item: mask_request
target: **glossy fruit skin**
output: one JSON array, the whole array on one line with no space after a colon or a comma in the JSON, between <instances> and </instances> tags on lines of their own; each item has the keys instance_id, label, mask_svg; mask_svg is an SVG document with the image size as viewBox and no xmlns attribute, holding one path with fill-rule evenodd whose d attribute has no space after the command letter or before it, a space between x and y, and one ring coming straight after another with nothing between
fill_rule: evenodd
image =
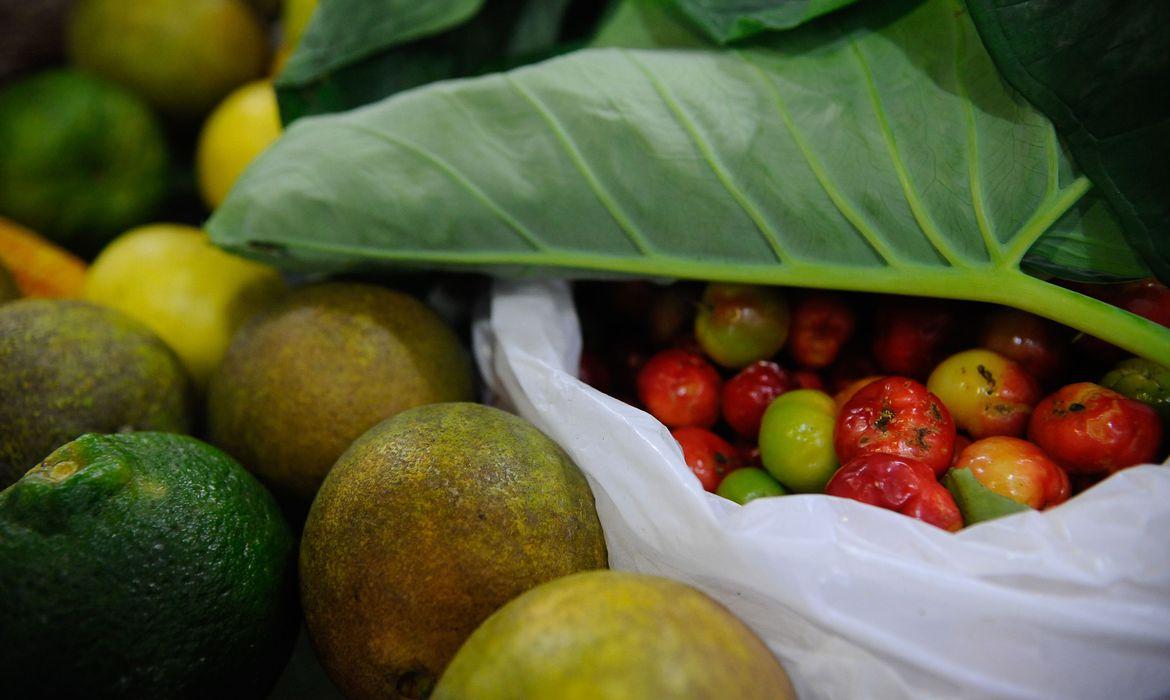
<instances>
[{"instance_id":1,"label":"glossy fruit skin","mask_svg":"<svg viewBox=\"0 0 1170 700\"><path fill-rule=\"evenodd\" d=\"M715 368L700 355L680 349L669 349L657 353L646 362L637 374L636 384L638 396L642 404L656 418L670 428L695 426L708 428L714 425L719 415L721 379Z\"/></svg>"},{"instance_id":2,"label":"glossy fruit skin","mask_svg":"<svg viewBox=\"0 0 1170 700\"><path fill-rule=\"evenodd\" d=\"M882 453L898 455L925 463L937 476L945 471L951 463L956 432L955 425L945 405L921 383L906 377L890 377L863 387L843 406L837 418L834 441L838 458L843 465L866 453Z\"/></svg>"},{"instance_id":3,"label":"glossy fruit skin","mask_svg":"<svg viewBox=\"0 0 1170 700\"><path fill-rule=\"evenodd\" d=\"M785 495L788 493L781 484L772 477L767 471L757 468L745 467L736 470L727 475L720 484L716 492L719 495L742 505L759 498Z\"/></svg>"},{"instance_id":4,"label":"glossy fruit skin","mask_svg":"<svg viewBox=\"0 0 1170 700\"><path fill-rule=\"evenodd\" d=\"M750 365L725 383L722 390L721 401L724 420L736 433L745 438L754 439L759 433L761 419L768 405L778 396L797 387L791 375L775 363L768 361L760 361Z\"/></svg>"},{"instance_id":5,"label":"glossy fruit skin","mask_svg":"<svg viewBox=\"0 0 1170 700\"><path fill-rule=\"evenodd\" d=\"M932 371L927 383L928 389L942 400L951 413L957 428L966 432L975 440L998 435L1021 436L1025 433L1030 415L1041 394L1038 384L1019 364L989 350L980 348L961 352L947 358Z\"/></svg>"},{"instance_id":6,"label":"glossy fruit skin","mask_svg":"<svg viewBox=\"0 0 1170 700\"><path fill-rule=\"evenodd\" d=\"M979 346L993 351L1020 364L1025 371L1041 383L1049 383L1059 376L1065 365L1065 350L1067 343L1057 325L1041 317L1015 309L1001 308L991 312L985 319L978 340Z\"/></svg>"},{"instance_id":7,"label":"glossy fruit skin","mask_svg":"<svg viewBox=\"0 0 1170 700\"><path fill-rule=\"evenodd\" d=\"M693 427L685 427L673 430L672 435L682 448L684 459L705 490L715 492L724 477L739 467L738 454L734 447L717 435L705 429Z\"/></svg>"},{"instance_id":8,"label":"glossy fruit skin","mask_svg":"<svg viewBox=\"0 0 1170 700\"><path fill-rule=\"evenodd\" d=\"M783 347L788 335L790 320L790 312L784 297L778 288L751 285L711 283L704 291L695 320L695 335L704 352L717 363L725 367L738 369L757 361L771 358Z\"/></svg>"},{"instance_id":9,"label":"glossy fruit skin","mask_svg":"<svg viewBox=\"0 0 1170 700\"><path fill-rule=\"evenodd\" d=\"M972 444L972 440L963 434L957 434L956 437L953 450L951 467L953 467L957 464L963 450Z\"/></svg>"},{"instance_id":10,"label":"glossy fruit skin","mask_svg":"<svg viewBox=\"0 0 1170 700\"><path fill-rule=\"evenodd\" d=\"M1070 474L1109 474L1124 468L1151 461L1157 456L1162 436L1162 427L1157 413L1149 406L1094 383L1082 382L1068 385L1042 400L1037 406L1029 423L1028 437Z\"/></svg>"},{"instance_id":11,"label":"glossy fruit skin","mask_svg":"<svg viewBox=\"0 0 1170 700\"><path fill-rule=\"evenodd\" d=\"M860 389L876 381L882 380L888 378L884 375L871 375L852 381L834 395L834 400L839 411Z\"/></svg>"},{"instance_id":12,"label":"glossy fruit skin","mask_svg":"<svg viewBox=\"0 0 1170 700\"><path fill-rule=\"evenodd\" d=\"M1035 509L1044 509L1066 501L1070 495L1070 484L1067 474L1041 449L1033 443L1015 437L997 436L979 440L966 447L956 459L955 468L968 468L982 485L994 492Z\"/></svg>"},{"instance_id":13,"label":"glossy fruit skin","mask_svg":"<svg viewBox=\"0 0 1170 700\"><path fill-rule=\"evenodd\" d=\"M1170 369L1158 364L1142 358L1131 358L1120 363L1102 378L1101 384L1130 398L1139 401L1154 408L1162 416L1164 427L1170 424Z\"/></svg>"},{"instance_id":14,"label":"glossy fruit skin","mask_svg":"<svg viewBox=\"0 0 1170 700\"><path fill-rule=\"evenodd\" d=\"M901 456L881 453L868 453L851 460L838 470L826 486L827 495L847 498L901 513L951 532L962 529L963 523L959 509L949 491L937 481L933 469L923 462Z\"/></svg>"},{"instance_id":15,"label":"glossy fruit skin","mask_svg":"<svg viewBox=\"0 0 1170 700\"><path fill-rule=\"evenodd\" d=\"M282 130L274 87L270 79L251 82L238 88L226 97L214 110L203 125L196 151L196 170L200 193L208 209L215 209L224 200L236 181L252 161L280 136Z\"/></svg>"},{"instance_id":16,"label":"glossy fruit skin","mask_svg":"<svg viewBox=\"0 0 1170 700\"><path fill-rule=\"evenodd\" d=\"M759 440L761 458L766 469L787 488L797 493L820 493L839 465L834 451L833 440L836 407L831 397L823 392L812 390L795 390L782 395L773 401L765 413L761 425Z\"/></svg>"},{"instance_id":17,"label":"glossy fruit skin","mask_svg":"<svg viewBox=\"0 0 1170 700\"><path fill-rule=\"evenodd\" d=\"M849 305L837 295L819 293L810 295L797 302L793 310L788 349L789 355L802 367L814 369L826 368L836 360L844 344L852 336L856 323L855 315Z\"/></svg>"},{"instance_id":18,"label":"glossy fruit skin","mask_svg":"<svg viewBox=\"0 0 1170 700\"><path fill-rule=\"evenodd\" d=\"M879 369L887 374L921 378L934 366L954 330L955 319L950 307L943 302L921 299L897 299L883 305L876 314L872 352Z\"/></svg>"}]
</instances>

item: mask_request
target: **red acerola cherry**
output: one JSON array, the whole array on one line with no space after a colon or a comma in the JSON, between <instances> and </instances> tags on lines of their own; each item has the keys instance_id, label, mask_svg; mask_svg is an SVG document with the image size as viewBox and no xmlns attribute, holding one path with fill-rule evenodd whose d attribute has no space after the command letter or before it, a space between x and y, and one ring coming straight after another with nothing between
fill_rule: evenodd
<instances>
[{"instance_id":1,"label":"red acerola cherry","mask_svg":"<svg viewBox=\"0 0 1170 700\"><path fill-rule=\"evenodd\" d=\"M839 461L844 464L863 454L874 453L894 454L924 462L938 476L951 465L956 432L955 424L943 402L918 381L904 377L890 377L861 387L843 406L837 418L834 441Z\"/></svg>"},{"instance_id":2,"label":"red acerola cherry","mask_svg":"<svg viewBox=\"0 0 1170 700\"><path fill-rule=\"evenodd\" d=\"M706 491L715 492L724 476L740 466L736 449L717 435L703 428L687 427L672 431L672 435L680 445L686 462Z\"/></svg>"},{"instance_id":3,"label":"red acerola cherry","mask_svg":"<svg viewBox=\"0 0 1170 700\"><path fill-rule=\"evenodd\" d=\"M721 378L715 368L701 356L681 349L669 349L657 353L646 362L637 375L637 392L640 400L647 410L665 425L671 428L694 426L710 428L718 420L719 412Z\"/></svg>"},{"instance_id":4,"label":"red acerola cherry","mask_svg":"<svg viewBox=\"0 0 1170 700\"><path fill-rule=\"evenodd\" d=\"M828 495L848 498L904 514L949 531L957 531L963 527L962 516L950 492L937 481L931 467L919 461L900 456L880 453L869 453L858 457L841 467L828 482L825 490Z\"/></svg>"},{"instance_id":5,"label":"red acerola cherry","mask_svg":"<svg viewBox=\"0 0 1170 700\"><path fill-rule=\"evenodd\" d=\"M722 408L725 421L739 435L746 438L753 439L758 436L762 416L767 407L776 396L795 388L795 383L792 377L776 363L768 361L759 361L747 367L725 383L722 392Z\"/></svg>"}]
</instances>

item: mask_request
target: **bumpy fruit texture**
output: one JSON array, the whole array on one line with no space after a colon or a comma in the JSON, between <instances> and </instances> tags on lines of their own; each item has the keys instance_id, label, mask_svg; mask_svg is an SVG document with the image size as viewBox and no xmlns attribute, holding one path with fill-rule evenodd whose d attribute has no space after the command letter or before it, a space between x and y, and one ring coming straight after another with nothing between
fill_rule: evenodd
<instances>
[{"instance_id":1,"label":"bumpy fruit texture","mask_svg":"<svg viewBox=\"0 0 1170 700\"><path fill-rule=\"evenodd\" d=\"M266 697L286 663L297 628L295 541L274 500L253 477L221 451L192 438L162 432L83 436L57 449L13 486L0 493L0 627L0 666L6 698L132 697L137 698Z\"/></svg>"},{"instance_id":2,"label":"bumpy fruit texture","mask_svg":"<svg viewBox=\"0 0 1170 700\"><path fill-rule=\"evenodd\" d=\"M729 426L742 438L755 439L758 435L762 417L769 404L778 396L796 387L794 379L776 363L768 361L761 361L748 366L723 385L721 400L723 417Z\"/></svg>"},{"instance_id":3,"label":"bumpy fruit texture","mask_svg":"<svg viewBox=\"0 0 1170 700\"><path fill-rule=\"evenodd\" d=\"M735 448L717 435L705 429L693 427L685 427L672 430L672 435L681 447L685 461L706 491L715 492L725 475L738 468L738 454Z\"/></svg>"},{"instance_id":4,"label":"bumpy fruit texture","mask_svg":"<svg viewBox=\"0 0 1170 700\"><path fill-rule=\"evenodd\" d=\"M705 353L717 363L727 368L741 368L757 361L770 359L783 347L789 333L790 313L782 291L773 287L713 283L708 285L702 297L694 326L696 338Z\"/></svg>"},{"instance_id":5,"label":"bumpy fruit texture","mask_svg":"<svg viewBox=\"0 0 1170 700\"><path fill-rule=\"evenodd\" d=\"M826 494L848 498L904 514L948 531L956 531L962 528L963 522L959 509L949 491L937 481L934 471L930 466L917 460L889 454L869 453L860 456L841 467L826 486Z\"/></svg>"},{"instance_id":6,"label":"bumpy fruit texture","mask_svg":"<svg viewBox=\"0 0 1170 700\"><path fill-rule=\"evenodd\" d=\"M759 441L761 459L768 472L787 488L798 493L820 493L838 466L833 441L835 417L835 403L826 393L814 390L795 390L783 394L770 404L762 420Z\"/></svg>"},{"instance_id":7,"label":"bumpy fruit texture","mask_svg":"<svg viewBox=\"0 0 1170 700\"><path fill-rule=\"evenodd\" d=\"M309 632L324 667L348 699L425 697L458 649L484 619L515 597L541 583L579 571L607 566L604 538L587 481L566 453L529 423L497 409L471 403L445 403L413 408L377 425L354 442L330 472L314 502L305 528L300 552L302 600Z\"/></svg>"},{"instance_id":8,"label":"bumpy fruit texture","mask_svg":"<svg viewBox=\"0 0 1170 700\"><path fill-rule=\"evenodd\" d=\"M945 405L921 383L905 377L892 377L864 386L843 406L837 418L834 441L838 458L843 464L868 453L888 453L923 462L939 476L950 466L956 434L955 425Z\"/></svg>"},{"instance_id":9,"label":"bumpy fruit texture","mask_svg":"<svg viewBox=\"0 0 1170 700\"><path fill-rule=\"evenodd\" d=\"M1029 423L1028 439L1041 448L1070 474L1109 474L1128 467L1152 461L1159 452L1163 430L1158 414L1150 407L1097 384L1083 382L1066 386L1041 401L1036 408Z\"/></svg>"},{"instance_id":10,"label":"bumpy fruit texture","mask_svg":"<svg viewBox=\"0 0 1170 700\"><path fill-rule=\"evenodd\" d=\"M327 283L299 288L240 328L211 380L208 393L208 426L212 442L224 448L275 490L299 504L307 504L331 467L354 440L377 423L412 407L439 402L472 400L474 393L469 359L456 334L431 308L411 296L372 285L345 283Z\"/></svg>"},{"instance_id":11,"label":"bumpy fruit texture","mask_svg":"<svg viewBox=\"0 0 1170 700\"><path fill-rule=\"evenodd\" d=\"M694 588L662 578L625 572L600 571L575 574L537 587L504 606L479 627L459 652L431 696L433 700L513 700L517 698L613 700L652 699L695 700L734 698L738 700L792 700L797 697L783 668L759 638L725 608Z\"/></svg>"},{"instance_id":12,"label":"bumpy fruit texture","mask_svg":"<svg viewBox=\"0 0 1170 700\"><path fill-rule=\"evenodd\" d=\"M638 396L642 404L656 418L669 428L692 427L711 428L719 418L721 378L714 367L698 354L679 349L669 349L658 353L649 359L638 373L636 381Z\"/></svg>"},{"instance_id":13,"label":"bumpy fruit texture","mask_svg":"<svg viewBox=\"0 0 1170 700\"><path fill-rule=\"evenodd\" d=\"M979 440L966 447L956 460L955 469L968 469L983 486L994 492L1035 509L1042 509L1060 504L1070 497L1070 486L1067 474L1038 447L1032 443L1013 437L999 436Z\"/></svg>"},{"instance_id":14,"label":"bumpy fruit texture","mask_svg":"<svg viewBox=\"0 0 1170 700\"><path fill-rule=\"evenodd\" d=\"M0 472L0 489L10 484L53 449L86 432L109 433L130 430L153 430L183 433L191 429L192 392L186 374L174 353L141 323L117 311L74 300L24 299L0 305Z\"/></svg>"},{"instance_id":15,"label":"bumpy fruit texture","mask_svg":"<svg viewBox=\"0 0 1170 700\"><path fill-rule=\"evenodd\" d=\"M1028 421L1034 406L1042 398L1038 384L1020 365L994 352L984 349L972 349L950 356L933 370L927 382L928 389L941 399L951 413L957 427L976 439L1000 435L1021 436L1025 433Z\"/></svg>"}]
</instances>

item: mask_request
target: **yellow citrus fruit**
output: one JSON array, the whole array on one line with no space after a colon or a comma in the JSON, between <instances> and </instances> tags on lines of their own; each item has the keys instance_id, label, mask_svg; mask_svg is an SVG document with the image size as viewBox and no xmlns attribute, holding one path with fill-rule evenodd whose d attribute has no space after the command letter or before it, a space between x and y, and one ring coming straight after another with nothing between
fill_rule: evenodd
<instances>
[{"instance_id":1,"label":"yellow citrus fruit","mask_svg":"<svg viewBox=\"0 0 1170 700\"><path fill-rule=\"evenodd\" d=\"M200 389L206 386L209 376L223 358L233 334L250 316L268 306L285 292L285 284L280 274L270 267L232 255L214 246L204 232L192 227L170 224L154 224L129 231L111 242L91 265L85 284L85 299L118 309L142 321L174 349Z\"/></svg>"},{"instance_id":2,"label":"yellow citrus fruit","mask_svg":"<svg viewBox=\"0 0 1170 700\"><path fill-rule=\"evenodd\" d=\"M265 29L252 9L240 0L78 0L70 16L67 31L68 51L74 65L128 87L168 116L187 122L202 117L233 88L262 76L268 67L269 44Z\"/></svg>"},{"instance_id":3,"label":"yellow citrus fruit","mask_svg":"<svg viewBox=\"0 0 1170 700\"><path fill-rule=\"evenodd\" d=\"M281 130L278 108L272 83L266 80L249 83L230 94L212 113L203 126L196 151L196 166L200 192L206 204L213 209L221 203L239 176L255 157L280 136Z\"/></svg>"},{"instance_id":4,"label":"yellow citrus fruit","mask_svg":"<svg viewBox=\"0 0 1170 700\"><path fill-rule=\"evenodd\" d=\"M282 44L288 47L295 48L303 35L318 4L318 0L284 0L281 18L281 22L283 35Z\"/></svg>"}]
</instances>

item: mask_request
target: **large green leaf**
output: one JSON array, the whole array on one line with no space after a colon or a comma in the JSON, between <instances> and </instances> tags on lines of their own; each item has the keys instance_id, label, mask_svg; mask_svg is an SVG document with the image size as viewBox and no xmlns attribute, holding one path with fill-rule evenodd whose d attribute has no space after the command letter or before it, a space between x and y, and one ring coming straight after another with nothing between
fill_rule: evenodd
<instances>
[{"instance_id":1,"label":"large green leaf","mask_svg":"<svg viewBox=\"0 0 1170 700\"><path fill-rule=\"evenodd\" d=\"M327 0L317 8L301 41L280 77L280 84L287 86L306 85L317 81L344 67L358 62L386 49L441 32L465 22L477 13L484 4L484 0L428 0L422 3L415 0Z\"/></svg>"},{"instance_id":2,"label":"large green leaf","mask_svg":"<svg viewBox=\"0 0 1170 700\"><path fill-rule=\"evenodd\" d=\"M1160 0L967 0L967 5L992 57L1008 81L1053 121L1069 145L1078 164L1104 194L1123 221L1128 239L1160 279L1170 282L1170 176L1166 175L1170 156L1170 3Z\"/></svg>"},{"instance_id":3,"label":"large green leaf","mask_svg":"<svg viewBox=\"0 0 1170 700\"><path fill-rule=\"evenodd\" d=\"M713 40L720 43L726 43L746 38L768 30L789 29L805 23L817 17L853 3L858 0L672 0L675 5Z\"/></svg>"},{"instance_id":4,"label":"large green leaf","mask_svg":"<svg viewBox=\"0 0 1170 700\"><path fill-rule=\"evenodd\" d=\"M276 83L282 118L286 124L305 116L342 111L370 103L395 93L442 79L471 75L547 56L562 40L582 37L592 15L600 14L600 0L447 0L436 2L406 2L402 0L344 0L323 3L315 14L306 35ZM569 24L583 23L583 30Z\"/></svg>"},{"instance_id":5,"label":"large green leaf","mask_svg":"<svg viewBox=\"0 0 1170 700\"><path fill-rule=\"evenodd\" d=\"M429 86L350 113L299 121L249 169L209 224L213 239L224 246L292 267L335 270L391 264L506 272L606 273L744 281L961 298L1011 304L1093 333L1158 361L1170 363L1170 330L1023 273L1019 262L1038 239L1077 205L1092 185L1074 173L1049 122L1004 86L957 1L865 3L836 22L821 22L772 37L769 44L740 51L589 50L504 74Z\"/></svg>"}]
</instances>

